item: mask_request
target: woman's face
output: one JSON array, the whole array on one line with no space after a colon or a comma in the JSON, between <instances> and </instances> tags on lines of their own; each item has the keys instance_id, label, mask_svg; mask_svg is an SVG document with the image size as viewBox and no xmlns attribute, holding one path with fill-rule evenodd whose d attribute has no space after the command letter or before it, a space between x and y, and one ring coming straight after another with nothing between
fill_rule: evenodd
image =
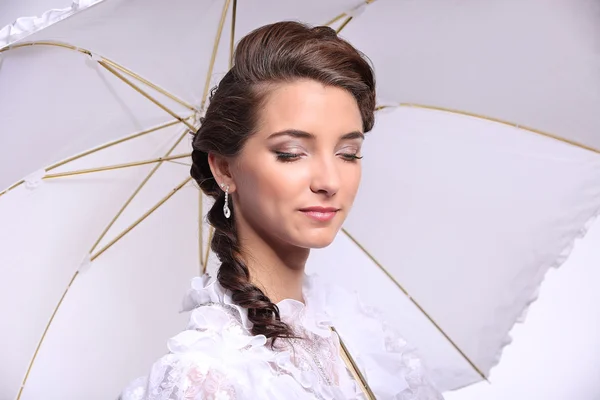
<instances>
[{"instance_id":1,"label":"woman's face","mask_svg":"<svg viewBox=\"0 0 600 400\"><path fill-rule=\"evenodd\" d=\"M361 148L363 140L362 120L356 100L347 91L310 80L300 80L295 82L276 85L270 90L259 116L260 120L255 133L247 141L242 151L230 165L230 171L233 183L231 188L237 220L269 242L305 248L320 248L328 245L332 242L349 212L357 192L361 176Z\"/></svg>"}]
</instances>

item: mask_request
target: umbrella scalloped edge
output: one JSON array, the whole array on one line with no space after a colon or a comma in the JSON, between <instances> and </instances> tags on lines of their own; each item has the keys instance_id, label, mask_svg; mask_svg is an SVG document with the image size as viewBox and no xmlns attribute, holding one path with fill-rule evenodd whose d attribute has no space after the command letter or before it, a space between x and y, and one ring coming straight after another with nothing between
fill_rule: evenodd
<instances>
[{"instance_id":1,"label":"umbrella scalloped edge","mask_svg":"<svg viewBox=\"0 0 600 400\"><path fill-rule=\"evenodd\" d=\"M539 279L535 284L535 290L527 302L522 309L515 323L524 323L531 304L537 300L540 292L540 288L548 271L552 268L559 268L568 260L578 240L583 239L596 220L600 220L600 205L591 215L581 229L576 232L556 258L547 268L545 268ZM495 355L493 360L486 375L488 378L492 369L499 364L504 348L512 342L512 337L509 331L506 335L505 339ZM598 196L598 204L600 204L600 196Z\"/></svg>"},{"instance_id":2,"label":"umbrella scalloped edge","mask_svg":"<svg viewBox=\"0 0 600 400\"><path fill-rule=\"evenodd\" d=\"M45 12L40 16L26 17L21 17L12 23L7 25L0 30L0 49L7 47L16 42L30 35L55 23L72 15L77 12L103 0L74 0L69 8L56 9L52 9Z\"/></svg>"}]
</instances>

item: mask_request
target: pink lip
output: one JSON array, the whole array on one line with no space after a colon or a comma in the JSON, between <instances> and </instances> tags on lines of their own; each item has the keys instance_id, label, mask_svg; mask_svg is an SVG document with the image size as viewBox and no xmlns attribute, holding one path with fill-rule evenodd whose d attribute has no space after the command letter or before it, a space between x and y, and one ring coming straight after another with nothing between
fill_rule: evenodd
<instances>
[{"instance_id":1,"label":"pink lip","mask_svg":"<svg viewBox=\"0 0 600 400\"><path fill-rule=\"evenodd\" d=\"M329 221L334 218L336 214L339 209L330 207L310 207L299 210L309 217L318 221L324 222Z\"/></svg>"}]
</instances>

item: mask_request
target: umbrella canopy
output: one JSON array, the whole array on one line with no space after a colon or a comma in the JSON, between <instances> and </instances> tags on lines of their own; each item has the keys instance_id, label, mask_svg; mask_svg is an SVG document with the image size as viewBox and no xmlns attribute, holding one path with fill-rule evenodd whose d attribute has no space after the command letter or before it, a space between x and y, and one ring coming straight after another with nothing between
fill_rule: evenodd
<instances>
[{"instance_id":1,"label":"umbrella canopy","mask_svg":"<svg viewBox=\"0 0 600 400\"><path fill-rule=\"evenodd\" d=\"M482 379L498 361L510 329L534 297L547 269L561 264L574 241L600 209L600 116L600 75L592 73L599 65L594 2L579 1L543 3L532 0L499 4L379 1L364 3L349 0L297 2L106 0L57 11L41 24L20 22L31 29L4 28L0 37L0 191L0 265L4 274L0 284L0 313L8 323L0 334L3 343L11 343L0 367L0 395L36 399L51 393L60 398L89 398L91 386L97 399L114 396L129 379L143 373L151 361L164 351L164 339L183 328L185 316L175 314L190 277L216 265L207 252L208 229L199 223L208 206L189 179L189 131L196 128L209 90L228 69L232 42L252 29L277 20L296 19L319 25L328 21L375 62L381 106L376 126L365 145L363 185L344 231L330 248L313 252L307 269L359 292L365 301L382 309L384 317L419 348L441 389L454 389Z\"/></svg>"}]
</instances>

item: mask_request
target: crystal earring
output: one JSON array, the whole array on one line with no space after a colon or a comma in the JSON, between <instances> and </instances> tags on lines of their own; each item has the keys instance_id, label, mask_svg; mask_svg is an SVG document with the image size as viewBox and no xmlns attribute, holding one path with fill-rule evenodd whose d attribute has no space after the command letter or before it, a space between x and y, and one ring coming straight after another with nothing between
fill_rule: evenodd
<instances>
[{"instance_id":1,"label":"crystal earring","mask_svg":"<svg viewBox=\"0 0 600 400\"><path fill-rule=\"evenodd\" d=\"M228 190L229 192L229 185L225 185L224 183L221 183L221 188L225 188L225 202L223 207L223 211L225 218L230 218L231 214L231 212L229 208L228 199L229 195Z\"/></svg>"}]
</instances>

